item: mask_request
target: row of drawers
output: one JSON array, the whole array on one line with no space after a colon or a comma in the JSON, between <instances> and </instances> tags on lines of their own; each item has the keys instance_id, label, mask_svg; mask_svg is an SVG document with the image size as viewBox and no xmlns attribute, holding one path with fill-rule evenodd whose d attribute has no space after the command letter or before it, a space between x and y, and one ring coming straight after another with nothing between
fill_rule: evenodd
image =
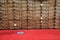
<instances>
[{"instance_id":1,"label":"row of drawers","mask_svg":"<svg viewBox=\"0 0 60 40\"><path fill-rule=\"evenodd\" d=\"M1 24L0 24L0 27L8 27L9 28L9 27L21 27L21 28L25 28L26 27L26 28L29 28L32 27L33 28L33 27L35 28L36 27L36 28L43 27L44 29L46 26L48 28L52 27L53 28L53 27L58 27L58 28L60 27L60 21L59 20L46 20L46 19L45 20L33 20L33 19L32 20L27 20L27 19L24 20L23 18L22 20L3 20L3 21L2 20L0 21ZM52 26L54 26L52 27Z\"/></svg>"}]
</instances>

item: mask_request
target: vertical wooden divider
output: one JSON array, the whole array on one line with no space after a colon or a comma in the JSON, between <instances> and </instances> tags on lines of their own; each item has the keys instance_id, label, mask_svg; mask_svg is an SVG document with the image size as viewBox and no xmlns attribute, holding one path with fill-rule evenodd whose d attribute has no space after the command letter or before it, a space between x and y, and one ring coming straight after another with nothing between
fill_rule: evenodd
<instances>
[{"instance_id":1,"label":"vertical wooden divider","mask_svg":"<svg viewBox=\"0 0 60 40\"><path fill-rule=\"evenodd\" d=\"M34 11L33 7L33 3L35 3L31 0L27 0L28 4L27 2L27 21L28 25L27 23L28 28L27 26L28 29L33 28L33 9Z\"/></svg>"},{"instance_id":2,"label":"vertical wooden divider","mask_svg":"<svg viewBox=\"0 0 60 40\"><path fill-rule=\"evenodd\" d=\"M22 27L23 29L27 29L27 1L29 0L22 0L21 3L22 4L21 7L21 17L22 17L21 21Z\"/></svg>"},{"instance_id":3,"label":"vertical wooden divider","mask_svg":"<svg viewBox=\"0 0 60 40\"><path fill-rule=\"evenodd\" d=\"M56 17L55 22L55 28L60 28L60 0L55 0L55 13L56 11L55 19Z\"/></svg>"},{"instance_id":4,"label":"vertical wooden divider","mask_svg":"<svg viewBox=\"0 0 60 40\"><path fill-rule=\"evenodd\" d=\"M39 29L40 27L41 29L40 24L40 16L41 18L40 14L41 10L40 6L40 2L36 0L35 2L34 0L34 15L33 13L34 17L34 27Z\"/></svg>"},{"instance_id":5,"label":"vertical wooden divider","mask_svg":"<svg viewBox=\"0 0 60 40\"><path fill-rule=\"evenodd\" d=\"M49 0L49 28L54 28L54 7L55 1L53 0Z\"/></svg>"}]
</instances>

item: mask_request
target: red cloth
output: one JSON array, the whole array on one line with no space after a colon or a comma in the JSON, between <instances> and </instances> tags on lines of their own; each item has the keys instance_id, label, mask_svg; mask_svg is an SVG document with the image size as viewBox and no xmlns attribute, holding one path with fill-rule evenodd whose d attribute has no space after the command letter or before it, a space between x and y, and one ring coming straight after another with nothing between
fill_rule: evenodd
<instances>
[{"instance_id":1,"label":"red cloth","mask_svg":"<svg viewBox=\"0 0 60 40\"><path fill-rule=\"evenodd\" d=\"M52 30L48 29L44 30L45 29L41 30L0 30L0 40L60 40L60 30L58 29L53 29L55 30L51 29Z\"/></svg>"}]
</instances>

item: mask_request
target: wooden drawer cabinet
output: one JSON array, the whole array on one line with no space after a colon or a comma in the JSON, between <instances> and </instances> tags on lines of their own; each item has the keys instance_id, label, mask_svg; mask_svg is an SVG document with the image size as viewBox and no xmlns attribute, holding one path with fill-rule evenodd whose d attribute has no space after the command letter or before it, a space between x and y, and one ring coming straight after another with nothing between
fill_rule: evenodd
<instances>
[{"instance_id":1,"label":"wooden drawer cabinet","mask_svg":"<svg viewBox=\"0 0 60 40\"><path fill-rule=\"evenodd\" d=\"M60 28L60 5L59 0L46 0L42 1L34 0L0 0L0 29L36 29L43 28L41 29L46 28L46 29L49 28Z\"/></svg>"}]
</instances>

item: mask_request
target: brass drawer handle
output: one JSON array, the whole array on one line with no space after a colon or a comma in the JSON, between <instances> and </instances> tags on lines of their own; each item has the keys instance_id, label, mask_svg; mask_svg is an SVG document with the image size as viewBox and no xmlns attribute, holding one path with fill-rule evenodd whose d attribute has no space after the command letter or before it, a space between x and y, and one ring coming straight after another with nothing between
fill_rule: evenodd
<instances>
[{"instance_id":1,"label":"brass drawer handle","mask_svg":"<svg viewBox=\"0 0 60 40\"><path fill-rule=\"evenodd\" d=\"M43 6L43 4L39 4L42 6Z\"/></svg>"},{"instance_id":2,"label":"brass drawer handle","mask_svg":"<svg viewBox=\"0 0 60 40\"><path fill-rule=\"evenodd\" d=\"M15 24L14 22L14 26L17 26L16 22Z\"/></svg>"}]
</instances>

